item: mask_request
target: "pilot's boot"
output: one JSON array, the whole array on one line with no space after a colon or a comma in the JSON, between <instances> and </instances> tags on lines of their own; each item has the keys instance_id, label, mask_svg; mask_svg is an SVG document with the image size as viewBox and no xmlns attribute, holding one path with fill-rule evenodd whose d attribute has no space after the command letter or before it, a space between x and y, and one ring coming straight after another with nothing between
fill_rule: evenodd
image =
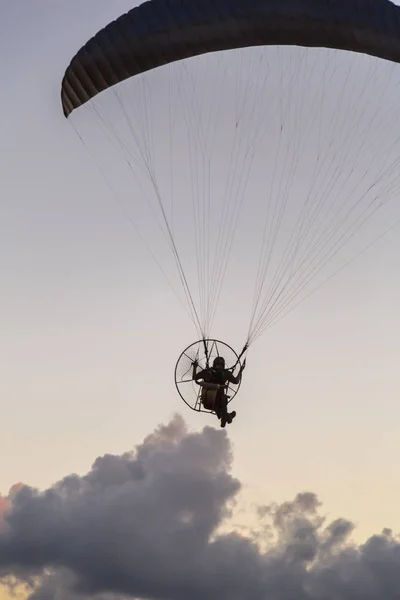
<instances>
[{"instance_id":1,"label":"pilot's boot","mask_svg":"<svg viewBox=\"0 0 400 600\"><path fill-rule=\"evenodd\" d=\"M236 415L236 411L232 411L232 412L227 414L226 422L230 424L235 417Z\"/></svg>"}]
</instances>

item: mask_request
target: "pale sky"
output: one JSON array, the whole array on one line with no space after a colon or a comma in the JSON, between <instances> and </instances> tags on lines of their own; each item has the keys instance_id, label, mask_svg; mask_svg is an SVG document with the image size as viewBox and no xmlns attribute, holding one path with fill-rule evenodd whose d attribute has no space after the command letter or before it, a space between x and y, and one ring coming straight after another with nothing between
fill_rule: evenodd
<instances>
[{"instance_id":1,"label":"pale sky","mask_svg":"<svg viewBox=\"0 0 400 600\"><path fill-rule=\"evenodd\" d=\"M62 76L74 52L97 30L133 6L133 1L85 0L31 0L0 5L0 41L2 60L2 89L0 98L1 166L0 270L2 274L0 359L2 364L0 438L0 492L5 496L12 485L20 481L42 488L72 472L85 473L99 455L128 451L158 425L179 412L194 431L212 423L212 417L191 412L177 395L173 380L174 364L181 351L197 337L194 329L94 168L70 123L62 115L59 96ZM245 484L249 500L262 503L280 502L302 491L316 492L329 516L343 516L356 522L360 538L387 527L400 532L398 462L400 409L399 405L398 358L400 288L398 227L254 344L249 353L242 388L235 405L238 415L228 432L234 449L233 473ZM216 326L216 335L237 348L243 341L245 319L234 304L231 313ZM400 207L392 211L400 218Z\"/></svg>"}]
</instances>

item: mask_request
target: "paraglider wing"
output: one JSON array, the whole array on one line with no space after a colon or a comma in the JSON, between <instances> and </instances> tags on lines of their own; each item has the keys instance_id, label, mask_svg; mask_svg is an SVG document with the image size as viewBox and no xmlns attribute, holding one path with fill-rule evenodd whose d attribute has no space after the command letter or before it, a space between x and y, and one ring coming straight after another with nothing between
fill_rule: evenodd
<instances>
[{"instance_id":1,"label":"paraglider wing","mask_svg":"<svg viewBox=\"0 0 400 600\"><path fill-rule=\"evenodd\" d=\"M175 61L210 52L260 45L292 45L341 49L368 54L395 62L400 62L400 9L388 0L182 0L149 0L111 23L95 35L73 58L65 74L62 84L62 106L66 118L73 111L107 88L135 75Z\"/></svg>"}]
</instances>

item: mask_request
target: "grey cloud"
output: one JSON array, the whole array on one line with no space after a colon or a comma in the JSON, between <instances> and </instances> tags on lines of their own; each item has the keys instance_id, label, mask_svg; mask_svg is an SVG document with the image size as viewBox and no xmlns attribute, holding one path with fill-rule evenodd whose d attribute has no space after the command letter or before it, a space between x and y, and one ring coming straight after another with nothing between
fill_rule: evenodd
<instances>
[{"instance_id":1,"label":"grey cloud","mask_svg":"<svg viewBox=\"0 0 400 600\"><path fill-rule=\"evenodd\" d=\"M400 600L400 542L388 529L359 546L351 542L352 523L342 518L328 523L321 513L321 504L315 494L309 492L299 493L292 501L260 507L257 515L259 532L266 531L265 547L256 542L257 536L217 532L227 517L240 489L240 483L231 475L232 451L226 432L207 427L200 433L188 432L182 419L176 417L168 425L160 427L131 452L119 456L107 455L97 459L86 476L70 475L43 492L26 486L15 492L11 509L4 516L5 525L0 534L0 573L27 580L36 574L41 583L33 588L30 600L80 600L95 596L99 600L145 599L176 600L323 600Z\"/></svg>"}]
</instances>

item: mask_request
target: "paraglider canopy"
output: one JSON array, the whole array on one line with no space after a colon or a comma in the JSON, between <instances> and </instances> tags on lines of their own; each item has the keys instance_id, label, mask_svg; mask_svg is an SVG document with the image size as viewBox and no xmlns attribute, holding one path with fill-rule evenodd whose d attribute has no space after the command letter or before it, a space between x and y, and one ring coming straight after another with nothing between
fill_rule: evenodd
<instances>
[{"instance_id":1,"label":"paraglider canopy","mask_svg":"<svg viewBox=\"0 0 400 600\"><path fill-rule=\"evenodd\" d=\"M232 306L251 289L246 347L371 245L369 239L355 247L371 218L397 196L400 189L399 147L400 129L400 7L387 0L149 0L103 28L76 53L64 75L61 92L63 112L82 140L118 202L135 226L149 207L149 220L137 229L164 273L169 258L199 340L216 338L213 322L226 278L233 273L233 282L223 311L238 322L246 305ZM237 229L244 227L235 262L230 262ZM318 279L329 263L334 269L322 282ZM350 256L340 256L340 252L354 242ZM154 247L146 243L155 227ZM396 221L396 215L390 214L390 228Z\"/></svg>"},{"instance_id":2,"label":"paraglider canopy","mask_svg":"<svg viewBox=\"0 0 400 600\"><path fill-rule=\"evenodd\" d=\"M395 62L400 62L400 9L388 0L332 0L323 2L318 0L205 0L198 2L191 0L149 0L116 20L100 31L79 50L66 71L62 84L62 104L65 117L102 91L128 78L171 62L205 53L258 45L284 45L333 48L368 54Z\"/></svg>"}]
</instances>

